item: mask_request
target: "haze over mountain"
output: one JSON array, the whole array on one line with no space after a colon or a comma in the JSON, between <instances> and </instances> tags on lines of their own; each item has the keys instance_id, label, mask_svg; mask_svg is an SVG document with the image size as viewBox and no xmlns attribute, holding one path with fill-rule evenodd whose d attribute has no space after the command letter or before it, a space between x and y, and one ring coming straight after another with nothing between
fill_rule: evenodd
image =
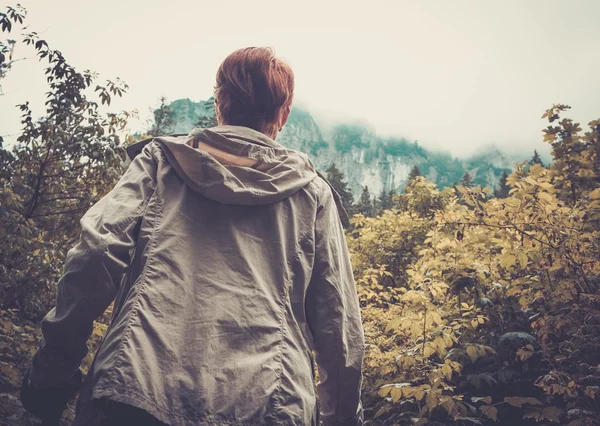
<instances>
[{"instance_id":1,"label":"haze over mountain","mask_svg":"<svg viewBox=\"0 0 600 426\"><path fill-rule=\"evenodd\" d=\"M423 148L417 141L411 141L401 137L382 137L366 124L357 122L340 123L330 126L319 125L310 112L300 107L294 107L287 123L276 140L286 147L304 152L310 156L318 169L325 170L333 163L342 171L355 198L358 198L363 186L367 186L372 194L378 194L383 190L400 191L406 186L410 170L416 165L424 176L441 187L447 187L459 182L465 172L469 173L475 183L492 188L496 187L503 170L511 171L516 163L528 160L531 154L510 154L493 147L489 147L470 157L463 159L452 156L451 153ZM186 133L193 129L202 118L214 116L212 100L196 102L186 98L173 101L169 106L174 115L175 124L164 130L168 133Z\"/></svg>"}]
</instances>

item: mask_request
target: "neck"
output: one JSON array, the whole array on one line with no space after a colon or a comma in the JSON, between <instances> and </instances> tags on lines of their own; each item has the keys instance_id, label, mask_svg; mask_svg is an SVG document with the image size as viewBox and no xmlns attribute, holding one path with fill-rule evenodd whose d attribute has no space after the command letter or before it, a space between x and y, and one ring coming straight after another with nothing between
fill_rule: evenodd
<instances>
[{"instance_id":1,"label":"neck","mask_svg":"<svg viewBox=\"0 0 600 426\"><path fill-rule=\"evenodd\" d=\"M266 126L266 128L261 130L257 129L253 129L258 131L273 140L277 140L276 139L279 133L279 130L277 126ZM230 124L223 121L218 120L217 123L219 126L223 126L230 125Z\"/></svg>"}]
</instances>

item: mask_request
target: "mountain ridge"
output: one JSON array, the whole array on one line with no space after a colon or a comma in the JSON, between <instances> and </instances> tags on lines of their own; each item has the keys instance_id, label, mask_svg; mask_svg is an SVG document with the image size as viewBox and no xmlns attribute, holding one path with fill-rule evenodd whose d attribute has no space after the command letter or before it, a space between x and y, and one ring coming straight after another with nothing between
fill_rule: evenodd
<instances>
[{"instance_id":1,"label":"mountain ridge","mask_svg":"<svg viewBox=\"0 0 600 426\"><path fill-rule=\"evenodd\" d=\"M351 122L338 124L325 129L318 125L310 112L298 107L294 107L287 122L277 140L286 147L306 153L320 170L324 170L334 163L343 174L354 197L358 198L364 186L368 187L371 194L376 195L384 191L401 191L407 183L410 170L415 166L419 167L421 174L441 188L458 183L466 171L470 174L475 184L495 188L503 171L511 172L517 163L529 160L525 155L506 153L495 147L486 148L471 156L462 159L454 156L448 152L430 150L419 145L417 141L411 141L402 137L384 137L377 135L376 131L363 123ZM200 120L214 118L214 108L212 99L196 102L186 98L173 100L169 105L174 117L174 125L165 130L174 133L187 133L196 126Z\"/></svg>"}]
</instances>

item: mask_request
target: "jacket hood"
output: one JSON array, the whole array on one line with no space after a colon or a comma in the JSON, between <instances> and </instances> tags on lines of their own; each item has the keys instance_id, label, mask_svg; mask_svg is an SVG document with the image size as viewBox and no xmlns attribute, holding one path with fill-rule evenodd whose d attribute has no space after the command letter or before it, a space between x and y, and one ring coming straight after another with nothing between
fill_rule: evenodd
<instances>
[{"instance_id":1,"label":"jacket hood","mask_svg":"<svg viewBox=\"0 0 600 426\"><path fill-rule=\"evenodd\" d=\"M206 197L225 204L246 205L261 205L274 203L289 197L312 181L317 175L313 164L305 154L286 148L259 132L249 128L238 126L219 126L208 129L195 129L187 135L163 136L145 140L131 145L127 148L128 155L133 158L142 150L145 145L153 141L159 144L168 161L186 184L192 189Z\"/></svg>"}]
</instances>

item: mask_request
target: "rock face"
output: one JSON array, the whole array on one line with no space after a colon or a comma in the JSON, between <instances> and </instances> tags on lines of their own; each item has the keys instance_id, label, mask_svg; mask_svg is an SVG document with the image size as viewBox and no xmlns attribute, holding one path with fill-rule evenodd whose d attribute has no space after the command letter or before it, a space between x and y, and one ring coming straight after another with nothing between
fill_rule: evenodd
<instances>
[{"instance_id":1,"label":"rock face","mask_svg":"<svg viewBox=\"0 0 600 426\"><path fill-rule=\"evenodd\" d=\"M175 125L169 129L169 133L187 133L197 126L199 120L203 117L214 116L214 106L212 98L206 101L194 102L187 98L185 99L179 99L170 103L169 107L174 114Z\"/></svg>"},{"instance_id":2,"label":"rock face","mask_svg":"<svg viewBox=\"0 0 600 426\"><path fill-rule=\"evenodd\" d=\"M488 150L466 160L453 157L449 153L429 151L418 145L403 138L381 138L370 128L361 124L339 124L330 129L322 129L308 112L298 108L294 108L286 125L278 138L278 142L289 148L301 151L309 155L318 169L324 170L334 163L344 175L355 198L359 198L363 186L368 186L371 195L377 195L382 191L400 191L406 186L410 170L416 165L422 174L441 188L458 183L465 172L469 172L476 184L495 188L503 170L511 171L516 163L526 159L511 157L495 149ZM210 117L214 115L213 100L194 102L188 99L180 99L169 104L175 115L176 124L169 130L173 133L186 133L196 126L201 117Z\"/></svg>"}]
</instances>

